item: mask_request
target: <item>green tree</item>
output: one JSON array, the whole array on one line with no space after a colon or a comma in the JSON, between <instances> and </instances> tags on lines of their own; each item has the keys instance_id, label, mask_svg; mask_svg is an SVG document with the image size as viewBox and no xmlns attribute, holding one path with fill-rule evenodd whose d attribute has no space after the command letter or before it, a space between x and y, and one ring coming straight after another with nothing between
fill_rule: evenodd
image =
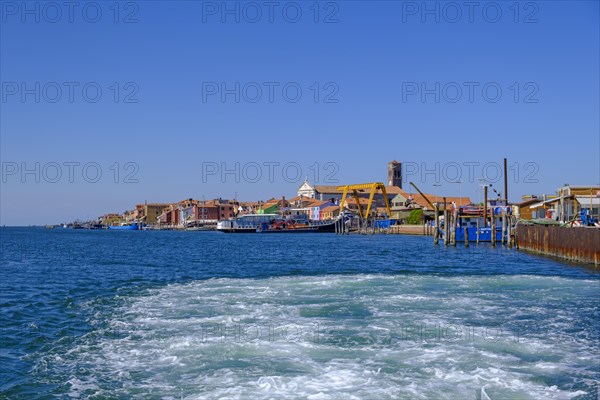
<instances>
[{"instance_id":1,"label":"green tree","mask_svg":"<svg viewBox=\"0 0 600 400\"><path fill-rule=\"evenodd\" d=\"M416 210L412 210L406 220L407 224L416 225L421 224L422 222L423 213L422 209L414 209Z\"/></svg>"}]
</instances>

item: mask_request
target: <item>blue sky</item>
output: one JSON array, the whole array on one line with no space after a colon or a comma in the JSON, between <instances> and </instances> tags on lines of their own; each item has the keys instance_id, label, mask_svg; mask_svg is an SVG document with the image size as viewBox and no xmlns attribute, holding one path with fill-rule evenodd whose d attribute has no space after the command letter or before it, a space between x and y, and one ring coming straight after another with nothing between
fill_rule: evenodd
<instances>
[{"instance_id":1,"label":"blue sky","mask_svg":"<svg viewBox=\"0 0 600 400\"><path fill-rule=\"evenodd\" d=\"M407 163L411 179L425 191L481 198L480 177L493 180L505 156L511 166L509 197L516 202L522 194L551 193L564 184L598 184L600 180L599 27L600 13L598 1L481 2L471 11L461 2L410 2L280 2L270 10L264 3L229 2L224 10L221 2L157 1L80 3L76 8L58 10L38 1L26 3L1 1L0 13L0 76L2 83L0 120L2 172L0 224L12 225L55 223L131 208L135 203L177 201L187 197L256 200L282 195L293 196L305 177L320 184L355 183L386 180L386 163L393 159ZM35 172L22 175L24 167ZM222 168L234 171L222 176Z\"/></svg>"}]
</instances>

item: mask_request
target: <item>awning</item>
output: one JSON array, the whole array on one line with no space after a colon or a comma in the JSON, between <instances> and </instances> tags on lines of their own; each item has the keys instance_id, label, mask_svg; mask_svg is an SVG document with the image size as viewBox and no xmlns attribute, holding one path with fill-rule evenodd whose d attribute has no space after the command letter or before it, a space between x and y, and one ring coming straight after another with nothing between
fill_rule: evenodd
<instances>
[{"instance_id":1,"label":"awning","mask_svg":"<svg viewBox=\"0 0 600 400\"><path fill-rule=\"evenodd\" d=\"M552 203L560 201L560 198L555 198L533 204L528 208L532 209L537 208L542 206L551 204Z\"/></svg>"},{"instance_id":2,"label":"awning","mask_svg":"<svg viewBox=\"0 0 600 400\"><path fill-rule=\"evenodd\" d=\"M590 206L595 207L600 207L600 197L580 196L575 196L577 201L580 205L582 207L587 207L589 208Z\"/></svg>"}]
</instances>

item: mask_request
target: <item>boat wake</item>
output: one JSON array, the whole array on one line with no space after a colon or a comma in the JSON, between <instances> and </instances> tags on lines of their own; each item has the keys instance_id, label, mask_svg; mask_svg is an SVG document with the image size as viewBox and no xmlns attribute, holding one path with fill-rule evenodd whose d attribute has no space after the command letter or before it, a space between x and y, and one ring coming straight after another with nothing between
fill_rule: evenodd
<instances>
[{"instance_id":1,"label":"boat wake","mask_svg":"<svg viewBox=\"0 0 600 400\"><path fill-rule=\"evenodd\" d=\"M576 319L559 304L573 302L583 314L594 306L597 282L553 277L517 276L440 277L428 276L345 275L341 276L287 277L264 279L213 279L186 284L177 284L118 299L109 311L98 309L95 331L81 338L68 348L47 355L65 381L70 396L131 397L148 395L165 398L199 398L420 399L466 399L543 398L566 399L594 395L597 390L599 351L597 339L581 331ZM561 286L561 299L557 299L556 286Z\"/></svg>"}]
</instances>

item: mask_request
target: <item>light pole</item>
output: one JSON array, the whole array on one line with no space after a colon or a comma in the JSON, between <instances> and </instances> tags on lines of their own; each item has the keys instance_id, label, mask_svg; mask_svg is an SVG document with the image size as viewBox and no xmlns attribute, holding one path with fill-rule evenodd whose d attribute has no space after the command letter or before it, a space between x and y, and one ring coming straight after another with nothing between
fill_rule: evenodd
<instances>
[{"instance_id":1,"label":"light pole","mask_svg":"<svg viewBox=\"0 0 600 400\"><path fill-rule=\"evenodd\" d=\"M460 209L460 205L462 202L462 183L464 183L461 180L450 182L453 183L459 184L459 202L458 206Z\"/></svg>"},{"instance_id":2,"label":"light pole","mask_svg":"<svg viewBox=\"0 0 600 400\"><path fill-rule=\"evenodd\" d=\"M438 202L438 190L436 189L434 189L436 198L436 205ZM442 186L442 185L438 183L434 183L432 186L437 187L435 188L440 187Z\"/></svg>"}]
</instances>

